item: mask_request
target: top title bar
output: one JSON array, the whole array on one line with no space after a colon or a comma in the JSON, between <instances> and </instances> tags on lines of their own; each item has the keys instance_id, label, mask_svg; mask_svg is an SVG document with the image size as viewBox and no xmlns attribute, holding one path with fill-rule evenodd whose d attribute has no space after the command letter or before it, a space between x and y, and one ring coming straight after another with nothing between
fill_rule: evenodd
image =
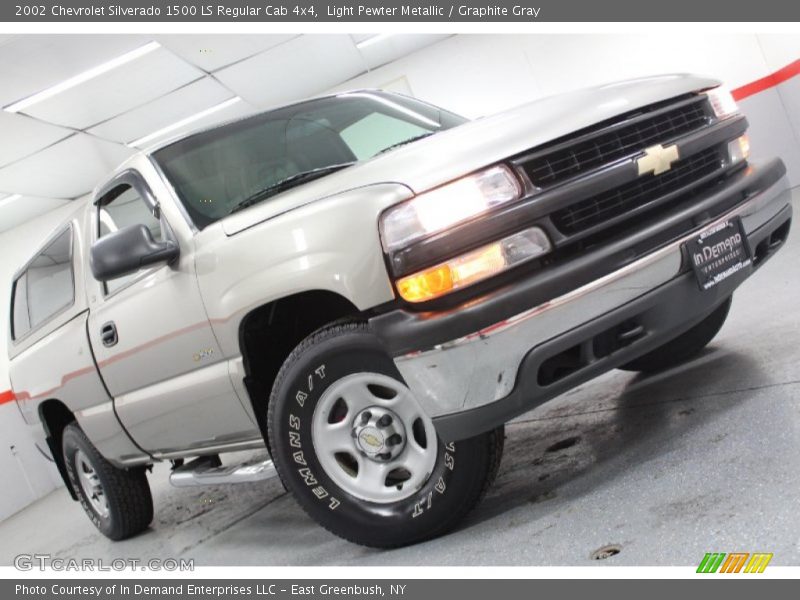
<instances>
[{"instance_id":1,"label":"top title bar","mask_svg":"<svg viewBox=\"0 0 800 600\"><path fill-rule=\"evenodd\" d=\"M450 1L437 0L417 2L389 0L146 0L6 0L0 4L0 22L299 22L579 22L784 22L800 20L800 3L789 0L761 0L757 3L738 0L670 0L666 2L645 2L638 0L507 0L482 1L472 0Z\"/></svg>"}]
</instances>

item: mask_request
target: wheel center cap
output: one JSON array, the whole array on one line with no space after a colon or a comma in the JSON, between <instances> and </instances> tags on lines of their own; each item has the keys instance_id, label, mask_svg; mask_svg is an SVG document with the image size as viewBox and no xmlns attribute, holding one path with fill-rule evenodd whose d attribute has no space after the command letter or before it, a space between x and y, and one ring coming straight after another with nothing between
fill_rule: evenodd
<instances>
[{"instance_id":1,"label":"wheel center cap","mask_svg":"<svg viewBox=\"0 0 800 600\"><path fill-rule=\"evenodd\" d=\"M402 452L406 442L406 433L404 425L396 414L387 408L372 406L360 412L354 420L351 434L353 439L355 448L364 455L378 462L385 462L397 457Z\"/></svg>"},{"instance_id":2,"label":"wheel center cap","mask_svg":"<svg viewBox=\"0 0 800 600\"><path fill-rule=\"evenodd\" d=\"M368 426L362 429L358 434L358 444L362 450L369 455L374 455L378 454L384 449L386 440L383 434L375 427Z\"/></svg>"}]
</instances>

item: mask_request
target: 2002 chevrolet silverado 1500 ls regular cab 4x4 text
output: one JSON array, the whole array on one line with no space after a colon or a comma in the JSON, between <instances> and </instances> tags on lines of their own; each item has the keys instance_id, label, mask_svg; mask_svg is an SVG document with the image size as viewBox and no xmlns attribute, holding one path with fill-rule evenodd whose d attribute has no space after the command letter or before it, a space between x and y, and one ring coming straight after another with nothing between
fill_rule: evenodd
<instances>
[{"instance_id":1,"label":"2002 chevrolet silverado 1500 ls regular cab 4x4 text","mask_svg":"<svg viewBox=\"0 0 800 600\"><path fill-rule=\"evenodd\" d=\"M120 540L146 528L154 515L146 468L157 461L173 460L172 483L179 485L259 480L277 474L309 515L335 534L361 544L383 548L412 543L449 531L477 503L495 477L503 450L503 423L612 368L652 372L693 356L713 338L725 320L734 290L783 244L790 227L791 210L784 164L777 158L756 164L748 160L747 122L718 81L676 74L618 83L545 99L474 122L412 98L378 91L357 91L301 102L182 137L131 158L110 176L14 277L11 313L10 376L22 415L56 462L71 493L105 536ZM272 460L242 465L221 463L220 454L265 446Z\"/></svg>"}]
</instances>

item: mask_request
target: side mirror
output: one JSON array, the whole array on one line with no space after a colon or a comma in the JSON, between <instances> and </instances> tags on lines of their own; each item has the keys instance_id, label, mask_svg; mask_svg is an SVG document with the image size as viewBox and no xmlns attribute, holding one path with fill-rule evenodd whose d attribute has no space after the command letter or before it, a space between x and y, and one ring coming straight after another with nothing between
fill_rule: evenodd
<instances>
[{"instance_id":1,"label":"side mirror","mask_svg":"<svg viewBox=\"0 0 800 600\"><path fill-rule=\"evenodd\" d=\"M93 275L99 281L108 281L135 272L144 267L162 262L171 263L179 257L179 247L175 242L171 241L156 242L145 225L139 224L125 227L103 237L93 244L90 250L90 264Z\"/></svg>"}]
</instances>

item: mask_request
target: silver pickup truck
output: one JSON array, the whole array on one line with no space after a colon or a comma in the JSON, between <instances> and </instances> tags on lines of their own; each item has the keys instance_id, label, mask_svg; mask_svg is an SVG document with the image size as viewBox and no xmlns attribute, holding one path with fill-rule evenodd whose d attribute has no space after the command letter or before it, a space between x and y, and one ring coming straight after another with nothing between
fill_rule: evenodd
<instances>
[{"instance_id":1,"label":"silver pickup truck","mask_svg":"<svg viewBox=\"0 0 800 600\"><path fill-rule=\"evenodd\" d=\"M750 162L746 122L729 93L712 79L675 75L621 82L542 100L475 122L406 96L370 90L349 92L293 104L181 137L133 157L107 178L16 274L11 295L10 376L20 410L43 450L48 448L69 490L103 534L118 541L147 528L154 514L146 470L156 461L172 461L171 481L178 485L260 480L277 474L306 512L328 530L355 543L386 548L417 542L452 529L487 491L499 467L505 422L612 368L652 372L689 359L711 341L726 319L734 290L782 246L790 227L791 209L784 164L778 159ZM223 464L221 454L267 446L271 461Z\"/></svg>"}]
</instances>

